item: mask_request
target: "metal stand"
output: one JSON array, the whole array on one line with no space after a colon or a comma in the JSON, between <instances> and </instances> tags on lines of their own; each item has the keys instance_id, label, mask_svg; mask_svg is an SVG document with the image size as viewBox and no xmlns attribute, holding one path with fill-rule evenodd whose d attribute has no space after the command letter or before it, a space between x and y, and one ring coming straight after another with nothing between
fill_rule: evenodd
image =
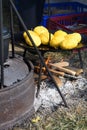
<instances>
[{"instance_id":1,"label":"metal stand","mask_svg":"<svg viewBox=\"0 0 87 130\"><path fill-rule=\"evenodd\" d=\"M81 52L79 48L78 51L78 52L80 63L81 68L83 69L83 63L81 55Z\"/></svg>"},{"instance_id":2,"label":"metal stand","mask_svg":"<svg viewBox=\"0 0 87 130\"><path fill-rule=\"evenodd\" d=\"M52 80L59 94L59 93L64 103L64 104L66 107L68 107L66 101L64 97L62 94L58 86L55 81L50 71L49 70L46 64L45 63L43 58L37 47L36 46L30 34L28 31L27 27L25 25L12 0L9 0L9 1L21 24L22 25L25 31L25 30L30 40L30 39L33 45L34 49L36 50L37 53L42 64L45 67L48 73L48 74ZM11 28L13 28L13 24L11 25ZM15 43L12 43L12 45ZM12 41L13 42L13 41Z\"/></svg>"},{"instance_id":3,"label":"metal stand","mask_svg":"<svg viewBox=\"0 0 87 130\"><path fill-rule=\"evenodd\" d=\"M1 82L0 86L1 85L0 87L3 88L4 82L4 69L3 65L4 61L4 52L3 39L3 19L2 14L3 16L2 9L2 0L0 0L0 49L1 63L1 67L0 65L1 69L1 80L0 78Z\"/></svg>"}]
</instances>

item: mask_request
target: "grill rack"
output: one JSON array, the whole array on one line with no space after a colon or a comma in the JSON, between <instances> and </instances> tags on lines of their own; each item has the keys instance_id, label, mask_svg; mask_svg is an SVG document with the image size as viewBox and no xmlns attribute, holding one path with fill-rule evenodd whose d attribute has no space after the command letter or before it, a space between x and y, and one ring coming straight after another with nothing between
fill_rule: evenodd
<instances>
[{"instance_id":1,"label":"grill rack","mask_svg":"<svg viewBox=\"0 0 87 130\"><path fill-rule=\"evenodd\" d=\"M49 51L52 52L63 52L70 51L74 51L74 50L78 52L79 59L80 63L80 67L83 68L83 63L81 54L81 50L84 50L82 49L87 48L87 43L86 45L87 39L87 35L83 34L81 34L82 40L81 42L85 45L84 46L80 48L77 48L69 50L64 50L60 48L56 48L56 49L50 46L48 42L48 45L42 45L42 44L38 47L37 47L41 54L43 56L45 52ZM20 33L15 34L15 45L24 49L23 57L25 58L26 56L26 52L30 52L35 54L36 53L37 53L34 47L32 46L30 46L26 43L24 38L23 37L23 32L18 32ZM63 30L67 32L67 33L71 33L74 31L69 30L71 29L63 28ZM52 30L50 31L48 31L53 33L56 31ZM61 27L62 28L62 24Z\"/></svg>"}]
</instances>

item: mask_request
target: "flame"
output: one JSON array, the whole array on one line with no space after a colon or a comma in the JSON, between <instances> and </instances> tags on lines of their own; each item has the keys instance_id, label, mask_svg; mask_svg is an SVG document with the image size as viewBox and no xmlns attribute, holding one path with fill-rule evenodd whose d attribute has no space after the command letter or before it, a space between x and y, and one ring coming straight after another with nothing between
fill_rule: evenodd
<instances>
[{"instance_id":1,"label":"flame","mask_svg":"<svg viewBox=\"0 0 87 130\"><path fill-rule=\"evenodd\" d=\"M39 73L41 65L40 66L40 62L37 67L36 65L35 68L36 73ZM45 58L45 64L48 66L50 58L49 56L46 60ZM42 67L42 73L46 74L44 73L46 73L46 68L44 67Z\"/></svg>"},{"instance_id":2,"label":"flame","mask_svg":"<svg viewBox=\"0 0 87 130\"><path fill-rule=\"evenodd\" d=\"M48 65L49 64L50 56L46 59L45 64ZM42 69L44 73L46 72L46 68L44 66L43 69Z\"/></svg>"}]
</instances>

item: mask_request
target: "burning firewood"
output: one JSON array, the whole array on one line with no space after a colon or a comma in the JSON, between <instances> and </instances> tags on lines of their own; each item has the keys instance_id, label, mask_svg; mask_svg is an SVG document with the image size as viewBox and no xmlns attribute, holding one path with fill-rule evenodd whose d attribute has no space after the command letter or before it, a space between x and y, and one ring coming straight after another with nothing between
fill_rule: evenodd
<instances>
[{"instance_id":1,"label":"burning firewood","mask_svg":"<svg viewBox=\"0 0 87 130\"><path fill-rule=\"evenodd\" d=\"M53 75L53 77L59 88L60 87L63 85L63 84L60 78L55 75Z\"/></svg>"},{"instance_id":2,"label":"burning firewood","mask_svg":"<svg viewBox=\"0 0 87 130\"><path fill-rule=\"evenodd\" d=\"M51 73L55 74L56 75L60 76L71 79L78 79L78 77L74 75L67 74L63 72L57 70L49 69Z\"/></svg>"},{"instance_id":3,"label":"burning firewood","mask_svg":"<svg viewBox=\"0 0 87 130\"><path fill-rule=\"evenodd\" d=\"M49 56L47 60L46 58L45 64L47 65L50 72L53 73L53 76L58 85L59 86L63 85L62 84L59 78L60 77L56 77L59 76L66 77L72 79L77 79L78 77L76 76L79 76L83 71L83 69L75 69L77 68L74 69L69 67L69 62L65 61L61 61L57 63L51 63L50 58ZM39 66L35 66L35 71L36 69L38 74L40 72L40 68L41 69L42 73L41 71L42 75L43 75L45 76L41 77L41 80L44 79L48 78L46 68L43 66L37 65ZM42 70L41 68L42 67Z\"/></svg>"},{"instance_id":4,"label":"burning firewood","mask_svg":"<svg viewBox=\"0 0 87 130\"><path fill-rule=\"evenodd\" d=\"M46 65L48 66L50 58L51 57L48 57L45 62ZM43 69L44 73L46 70L46 68L44 66Z\"/></svg>"},{"instance_id":5,"label":"burning firewood","mask_svg":"<svg viewBox=\"0 0 87 130\"><path fill-rule=\"evenodd\" d=\"M43 74L42 76L41 74L41 81L47 79L48 77L47 76ZM37 83L38 76L39 75L35 73L34 75L35 83Z\"/></svg>"}]
</instances>

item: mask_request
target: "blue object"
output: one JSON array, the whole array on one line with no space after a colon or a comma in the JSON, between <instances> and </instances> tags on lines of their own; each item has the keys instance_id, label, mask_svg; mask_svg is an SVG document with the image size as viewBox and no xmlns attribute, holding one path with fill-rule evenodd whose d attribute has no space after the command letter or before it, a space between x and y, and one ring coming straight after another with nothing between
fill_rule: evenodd
<instances>
[{"instance_id":1,"label":"blue object","mask_svg":"<svg viewBox=\"0 0 87 130\"><path fill-rule=\"evenodd\" d=\"M87 11L87 5L77 2L61 2L59 3L48 3L50 4L46 3L44 6L44 12L46 11L48 11L48 13L46 14L44 13L43 16L41 24L42 25L46 27L47 25L47 20L52 17L58 16L62 16L70 14L74 14L78 13L85 12ZM54 9L61 10L68 10L64 12L57 14L59 13L55 14L52 14L52 10Z\"/></svg>"}]
</instances>

